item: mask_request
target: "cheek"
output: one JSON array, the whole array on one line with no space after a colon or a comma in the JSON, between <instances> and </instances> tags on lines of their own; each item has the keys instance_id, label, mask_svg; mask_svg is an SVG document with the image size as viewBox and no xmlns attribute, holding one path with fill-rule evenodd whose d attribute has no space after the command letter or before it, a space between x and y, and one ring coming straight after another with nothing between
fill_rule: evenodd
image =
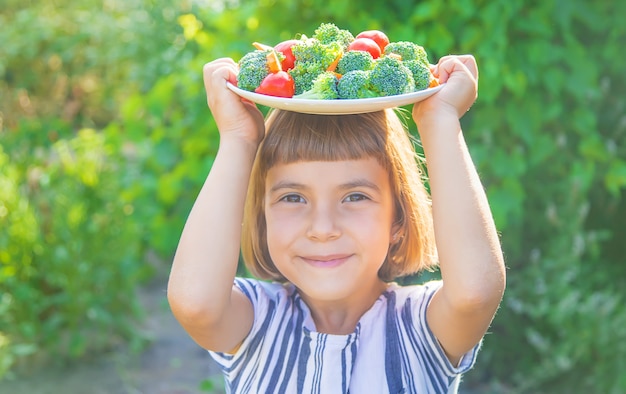
<instances>
[{"instance_id":1,"label":"cheek","mask_svg":"<svg viewBox=\"0 0 626 394\"><path fill-rule=\"evenodd\" d=\"M278 212L269 210L271 211L266 211L265 219L266 221L266 228L268 248L271 254L279 248L283 248L291 243L298 233L298 223L302 224L302 220L299 221L288 215Z\"/></svg>"},{"instance_id":2,"label":"cheek","mask_svg":"<svg viewBox=\"0 0 626 394\"><path fill-rule=\"evenodd\" d=\"M266 239L268 251L272 260L274 261L274 264L276 264L276 251L280 249L283 242L280 238L281 231L277 231L279 227L273 219L273 217L266 215Z\"/></svg>"},{"instance_id":3,"label":"cheek","mask_svg":"<svg viewBox=\"0 0 626 394\"><path fill-rule=\"evenodd\" d=\"M267 250L274 265L281 274L288 277L291 256L296 247L299 231L286 221L279 220L276 216L272 217L271 216L266 219Z\"/></svg>"},{"instance_id":4,"label":"cheek","mask_svg":"<svg viewBox=\"0 0 626 394\"><path fill-rule=\"evenodd\" d=\"M358 213L351 216L351 220L355 228L359 229L360 228L365 232L379 234L389 236L391 232L391 228L393 223L393 210L384 208L385 209L379 209L374 212L369 212L366 214L360 214Z\"/></svg>"},{"instance_id":5,"label":"cheek","mask_svg":"<svg viewBox=\"0 0 626 394\"><path fill-rule=\"evenodd\" d=\"M381 224L379 224L377 228L371 230L361 238L367 243L369 249L375 254L380 256L384 258L388 252L391 239L390 238L390 233L389 228Z\"/></svg>"},{"instance_id":6,"label":"cheek","mask_svg":"<svg viewBox=\"0 0 626 394\"><path fill-rule=\"evenodd\" d=\"M295 204L292 206L281 204L274 206L265 206L265 218L268 229L271 227L272 231L281 232L292 232L302 226L306 219L306 212L301 205Z\"/></svg>"}]
</instances>

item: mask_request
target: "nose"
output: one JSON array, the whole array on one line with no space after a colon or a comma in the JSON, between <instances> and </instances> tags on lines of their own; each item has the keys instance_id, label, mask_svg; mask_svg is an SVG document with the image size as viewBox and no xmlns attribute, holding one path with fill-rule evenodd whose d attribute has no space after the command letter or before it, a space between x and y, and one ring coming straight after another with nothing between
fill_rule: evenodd
<instances>
[{"instance_id":1,"label":"nose","mask_svg":"<svg viewBox=\"0 0 626 394\"><path fill-rule=\"evenodd\" d=\"M311 211L308 219L307 236L310 239L318 241L325 241L335 239L341 235L341 231L338 225L338 214L330 206L318 206L320 205L314 207Z\"/></svg>"}]
</instances>

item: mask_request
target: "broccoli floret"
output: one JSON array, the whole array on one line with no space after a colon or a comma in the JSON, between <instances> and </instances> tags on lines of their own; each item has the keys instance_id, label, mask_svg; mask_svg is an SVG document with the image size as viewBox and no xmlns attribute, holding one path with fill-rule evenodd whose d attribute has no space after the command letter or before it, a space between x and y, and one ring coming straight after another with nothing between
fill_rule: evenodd
<instances>
[{"instance_id":1,"label":"broccoli floret","mask_svg":"<svg viewBox=\"0 0 626 394\"><path fill-rule=\"evenodd\" d=\"M292 52L295 58L295 62L316 63L325 71L335 60L335 59L343 54L343 49L340 44L336 42L332 42L328 44L323 44L320 40L313 38L307 38L302 40L298 43L292 46Z\"/></svg>"},{"instance_id":2,"label":"broccoli floret","mask_svg":"<svg viewBox=\"0 0 626 394\"><path fill-rule=\"evenodd\" d=\"M311 89L313 81L317 76L326 71L333 62L344 53L340 44L336 42L328 44L322 44L318 39L312 38L304 38L298 43L292 46L292 52L295 58L294 68L289 71L295 83L296 95L300 94Z\"/></svg>"},{"instance_id":3,"label":"broccoli floret","mask_svg":"<svg viewBox=\"0 0 626 394\"><path fill-rule=\"evenodd\" d=\"M430 70L428 66L424 65L423 61L415 60L403 61L404 65L411 70L413 77L415 85L415 91L423 90L429 87L431 81L432 75Z\"/></svg>"},{"instance_id":4,"label":"broccoli floret","mask_svg":"<svg viewBox=\"0 0 626 394\"><path fill-rule=\"evenodd\" d=\"M262 81L270 72L267 66L267 57L271 50L254 50L256 51L249 52L242 57L239 62L239 71L237 77L238 87L244 90L253 91L259 86Z\"/></svg>"},{"instance_id":5,"label":"broccoli floret","mask_svg":"<svg viewBox=\"0 0 626 394\"><path fill-rule=\"evenodd\" d=\"M385 48L384 53L385 55L394 54L399 55L403 61L416 60L422 61L424 64L428 65L428 59L427 54L423 47L419 45L412 42L407 41L391 42Z\"/></svg>"},{"instance_id":6,"label":"broccoli floret","mask_svg":"<svg viewBox=\"0 0 626 394\"><path fill-rule=\"evenodd\" d=\"M329 44L333 42L337 42L341 44L342 48L345 50L354 39L354 37L351 32L347 30L341 29L332 23L322 23L315 31L312 37L317 39L324 44Z\"/></svg>"},{"instance_id":7,"label":"broccoli floret","mask_svg":"<svg viewBox=\"0 0 626 394\"><path fill-rule=\"evenodd\" d=\"M304 93L306 91L311 89L314 80L321 74L326 70L315 64L310 64L302 62L296 62L294 68L288 71L294 80L295 88L295 93L296 95Z\"/></svg>"},{"instance_id":8,"label":"broccoli floret","mask_svg":"<svg viewBox=\"0 0 626 394\"><path fill-rule=\"evenodd\" d=\"M348 73L349 71L360 70L366 71L372 69L374 63L374 59L370 53L366 51L349 51L344 53L342 57L339 61L337 67L337 72L342 75Z\"/></svg>"},{"instance_id":9,"label":"broccoli floret","mask_svg":"<svg viewBox=\"0 0 626 394\"><path fill-rule=\"evenodd\" d=\"M387 96L403 94L413 92L415 85L411 70L406 67L400 60L392 56L384 56L376 60L373 68L370 72L370 77L369 79L372 90L376 91L381 96Z\"/></svg>"},{"instance_id":10,"label":"broccoli floret","mask_svg":"<svg viewBox=\"0 0 626 394\"><path fill-rule=\"evenodd\" d=\"M357 99L378 97L378 94L370 89L369 79L370 71L358 70L349 71L340 78L337 86L338 90L339 99Z\"/></svg>"},{"instance_id":11,"label":"broccoli floret","mask_svg":"<svg viewBox=\"0 0 626 394\"><path fill-rule=\"evenodd\" d=\"M303 99L309 99L332 100L338 98L337 84L338 80L337 76L332 72L324 72L320 74L313 80L311 89L308 90L300 94L294 96L294 98Z\"/></svg>"}]
</instances>

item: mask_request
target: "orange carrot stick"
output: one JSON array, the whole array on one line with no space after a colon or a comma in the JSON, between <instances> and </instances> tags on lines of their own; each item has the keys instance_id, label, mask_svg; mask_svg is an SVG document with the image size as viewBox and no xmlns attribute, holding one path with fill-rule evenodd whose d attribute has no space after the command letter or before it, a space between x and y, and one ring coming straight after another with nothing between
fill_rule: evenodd
<instances>
[{"instance_id":1,"label":"orange carrot stick","mask_svg":"<svg viewBox=\"0 0 626 394\"><path fill-rule=\"evenodd\" d=\"M280 60L276 51L272 50L267 56L267 65L271 73L276 73L280 71L282 71L282 65Z\"/></svg>"},{"instance_id":2,"label":"orange carrot stick","mask_svg":"<svg viewBox=\"0 0 626 394\"><path fill-rule=\"evenodd\" d=\"M332 63L328 66L327 71L334 72L342 56L342 54L339 54Z\"/></svg>"},{"instance_id":3,"label":"orange carrot stick","mask_svg":"<svg viewBox=\"0 0 626 394\"><path fill-rule=\"evenodd\" d=\"M256 49L261 50L266 50L273 49L273 47L257 42L253 42L253 44L252 44Z\"/></svg>"}]
</instances>

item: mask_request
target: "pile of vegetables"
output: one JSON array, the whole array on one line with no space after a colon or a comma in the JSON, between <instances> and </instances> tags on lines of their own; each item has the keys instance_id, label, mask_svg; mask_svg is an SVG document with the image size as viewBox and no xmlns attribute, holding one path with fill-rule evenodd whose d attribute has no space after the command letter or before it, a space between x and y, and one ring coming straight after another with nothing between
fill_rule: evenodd
<instances>
[{"instance_id":1,"label":"pile of vegetables","mask_svg":"<svg viewBox=\"0 0 626 394\"><path fill-rule=\"evenodd\" d=\"M303 34L297 39L292 39L279 43L274 47L254 42L255 50L244 55L239 61L238 88L266 95L291 98L328 100L337 99L356 99L389 96L409 93L435 86L439 83L431 72L427 54L423 47L415 43L407 41L390 42L385 33L377 30L364 31L355 36L347 30L342 29L331 23L322 23L310 38Z\"/></svg>"}]
</instances>

